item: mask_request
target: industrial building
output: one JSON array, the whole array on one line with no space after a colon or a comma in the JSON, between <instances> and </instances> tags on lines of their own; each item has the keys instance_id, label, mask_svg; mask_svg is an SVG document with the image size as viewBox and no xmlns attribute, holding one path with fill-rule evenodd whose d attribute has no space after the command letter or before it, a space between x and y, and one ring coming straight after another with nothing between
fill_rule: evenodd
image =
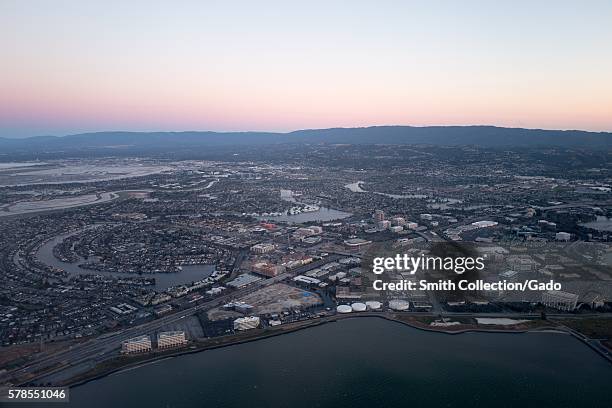
<instances>
[{"instance_id":1,"label":"industrial building","mask_svg":"<svg viewBox=\"0 0 612 408\"><path fill-rule=\"evenodd\" d=\"M542 293L542 302L545 306L553 308L564 311L572 311L576 309L578 298L577 294L561 291L550 291Z\"/></svg>"},{"instance_id":2,"label":"industrial building","mask_svg":"<svg viewBox=\"0 0 612 408\"><path fill-rule=\"evenodd\" d=\"M367 310L367 307L365 303L358 302L351 304L352 311L359 312L363 312Z\"/></svg>"},{"instance_id":3,"label":"industrial building","mask_svg":"<svg viewBox=\"0 0 612 408\"><path fill-rule=\"evenodd\" d=\"M389 308L396 311L404 311L409 309L410 305L408 301L400 299L394 299L389 302Z\"/></svg>"},{"instance_id":4,"label":"industrial building","mask_svg":"<svg viewBox=\"0 0 612 408\"><path fill-rule=\"evenodd\" d=\"M351 306L349 305L339 305L336 310L337 310L338 313L346 314L347 313L351 313L353 310Z\"/></svg>"},{"instance_id":5,"label":"industrial building","mask_svg":"<svg viewBox=\"0 0 612 408\"><path fill-rule=\"evenodd\" d=\"M382 305L380 302L376 301L368 301L364 303L366 304L366 305L369 310L380 310L382 306Z\"/></svg>"},{"instance_id":6,"label":"industrial building","mask_svg":"<svg viewBox=\"0 0 612 408\"><path fill-rule=\"evenodd\" d=\"M371 241L366 240L359 238L352 238L344 241L345 246L349 249L357 249L363 246L371 244Z\"/></svg>"},{"instance_id":7,"label":"industrial building","mask_svg":"<svg viewBox=\"0 0 612 408\"><path fill-rule=\"evenodd\" d=\"M260 323L260 318L256 316L250 316L248 317L244 317L234 320L233 325L234 330L238 330L241 331L253 329L259 327Z\"/></svg>"},{"instance_id":8,"label":"industrial building","mask_svg":"<svg viewBox=\"0 0 612 408\"><path fill-rule=\"evenodd\" d=\"M263 278L250 274L246 273L240 275L231 281L227 283L227 286L233 287L238 289L258 281L262 279Z\"/></svg>"}]
</instances>

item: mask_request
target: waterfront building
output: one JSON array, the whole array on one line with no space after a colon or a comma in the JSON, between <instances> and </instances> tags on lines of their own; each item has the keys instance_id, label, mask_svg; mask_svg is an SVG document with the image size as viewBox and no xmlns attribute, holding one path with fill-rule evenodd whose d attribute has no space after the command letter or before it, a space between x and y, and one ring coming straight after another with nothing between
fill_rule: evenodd
<instances>
[{"instance_id":1,"label":"waterfront building","mask_svg":"<svg viewBox=\"0 0 612 408\"><path fill-rule=\"evenodd\" d=\"M253 329L259 327L260 323L260 318L256 316L250 316L248 317L244 317L234 320L233 325L234 330L238 330L241 331Z\"/></svg>"},{"instance_id":2,"label":"waterfront building","mask_svg":"<svg viewBox=\"0 0 612 408\"><path fill-rule=\"evenodd\" d=\"M160 332L157 337L157 345L159 349L163 349L185 345L187 342L184 331L169 331L167 332Z\"/></svg>"},{"instance_id":3,"label":"waterfront building","mask_svg":"<svg viewBox=\"0 0 612 408\"><path fill-rule=\"evenodd\" d=\"M542 294L542 302L545 306L557 309L564 311L572 311L576 309L578 298L577 294L561 291L547 291Z\"/></svg>"},{"instance_id":4,"label":"waterfront building","mask_svg":"<svg viewBox=\"0 0 612 408\"><path fill-rule=\"evenodd\" d=\"M122 343L122 353L129 354L151 351L152 347L151 338L147 335L137 337L133 338L127 340Z\"/></svg>"}]
</instances>

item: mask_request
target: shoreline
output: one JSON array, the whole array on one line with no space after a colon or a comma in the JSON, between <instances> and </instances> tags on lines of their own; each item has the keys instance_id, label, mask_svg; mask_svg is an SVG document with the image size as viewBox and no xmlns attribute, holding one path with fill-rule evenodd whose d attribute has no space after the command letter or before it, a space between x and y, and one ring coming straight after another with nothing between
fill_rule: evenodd
<instances>
[{"instance_id":1,"label":"shoreline","mask_svg":"<svg viewBox=\"0 0 612 408\"><path fill-rule=\"evenodd\" d=\"M335 315L304 322L299 322L293 327L280 328L273 331L263 331L251 337L220 344L205 345L199 346L195 345L190 348L182 348L172 352L166 353L130 363L89 376L85 373L82 378L76 377L59 385L73 388L118 373L131 370L168 359L236 345L244 344L295 332L347 319L370 318L378 318L404 325L419 330L449 335L458 335L471 332L478 333L510 334L541 333L563 334L571 336L585 345L612 364L612 356L603 352L592 344L587 337L570 329L552 325L526 329L474 328L473 327L455 330L446 330L442 328L435 328L418 325L384 313L368 312L352 315Z\"/></svg>"}]
</instances>

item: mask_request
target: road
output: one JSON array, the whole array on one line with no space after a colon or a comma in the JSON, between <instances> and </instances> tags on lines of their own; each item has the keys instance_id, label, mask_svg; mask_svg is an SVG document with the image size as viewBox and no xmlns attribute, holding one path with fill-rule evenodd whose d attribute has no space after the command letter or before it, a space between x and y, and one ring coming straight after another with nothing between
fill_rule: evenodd
<instances>
[{"instance_id":1,"label":"road","mask_svg":"<svg viewBox=\"0 0 612 408\"><path fill-rule=\"evenodd\" d=\"M207 310L221 305L265 287L339 259L339 255L330 255L324 259L300 267L272 278L267 279L256 282L242 289L236 290L211 300L143 324L110 334L105 334L49 356L44 357L24 367L7 372L0 376L0 383L4 383L17 376L20 378L29 374L33 375L27 382L33 382L57 372L81 365L85 363L103 360L115 354L123 341L144 334L151 334L161 329L166 325L175 323L202 310Z\"/></svg>"},{"instance_id":2,"label":"road","mask_svg":"<svg viewBox=\"0 0 612 408\"><path fill-rule=\"evenodd\" d=\"M122 342L130 338L140 335L153 333L166 325L174 323L201 310L206 310L226 303L231 300L248 294L263 287L279 282L292 276L288 272L272 278L256 282L242 289L228 293L212 300L155 320L111 334L106 334L79 344L67 349L36 361L24 367L0 375L0 383L5 383L15 376L23 377L28 374L34 375L28 382L34 381L56 371L79 365L90 360L99 360L111 353L116 353ZM63 365L58 369L45 371L49 368L59 364Z\"/></svg>"}]
</instances>

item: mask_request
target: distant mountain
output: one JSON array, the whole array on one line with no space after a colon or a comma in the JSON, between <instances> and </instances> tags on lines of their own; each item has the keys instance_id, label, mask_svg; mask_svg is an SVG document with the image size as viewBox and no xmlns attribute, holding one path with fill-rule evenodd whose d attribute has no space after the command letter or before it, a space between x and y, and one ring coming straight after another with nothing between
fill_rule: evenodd
<instances>
[{"instance_id":1,"label":"distant mountain","mask_svg":"<svg viewBox=\"0 0 612 408\"><path fill-rule=\"evenodd\" d=\"M377 144L424 144L454 146L467 145L490 147L517 146L515 147L546 146L612 148L612 133L602 132L591 132L572 130L564 131L497 127L491 126L435 126L421 127L399 126L382 126L362 128L345 128L295 131L289 134L312 142Z\"/></svg>"},{"instance_id":2,"label":"distant mountain","mask_svg":"<svg viewBox=\"0 0 612 408\"><path fill-rule=\"evenodd\" d=\"M422 127L400 126L379 126L360 128L341 128L302 130L286 133L258 132L210 132L206 131L174 132L108 132L88 133L58 137L49 136L20 139L0 138L0 154L45 152L50 153L55 151L63 153L104 149L146 150L200 148L208 146L221 146L261 144L296 143L365 144L427 144L445 146L472 145L486 147L524 147L547 146L606 149L612 148L612 133L604 132L591 132L572 130L563 131L497 127L491 126L438 126Z\"/></svg>"}]
</instances>

